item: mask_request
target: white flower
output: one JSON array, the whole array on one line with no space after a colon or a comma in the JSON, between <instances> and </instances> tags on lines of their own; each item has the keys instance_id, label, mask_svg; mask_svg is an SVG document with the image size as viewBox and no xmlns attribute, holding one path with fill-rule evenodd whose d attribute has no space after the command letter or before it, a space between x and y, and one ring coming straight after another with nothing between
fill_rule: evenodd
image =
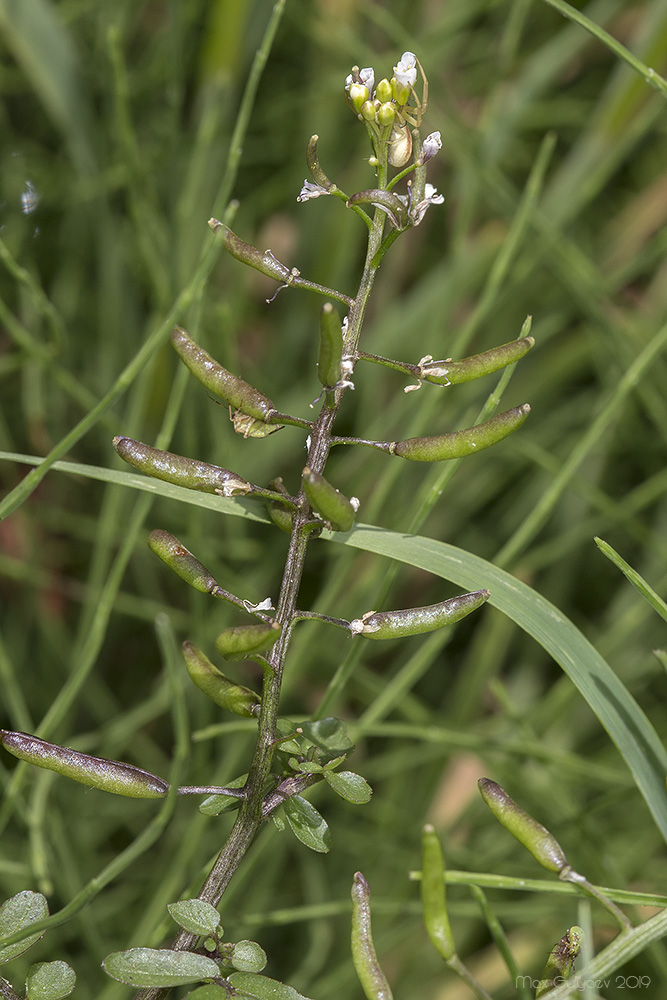
<instances>
[{"instance_id":1,"label":"white flower","mask_svg":"<svg viewBox=\"0 0 667 1000\"><path fill-rule=\"evenodd\" d=\"M442 204L445 196L437 194L437 190L431 183L426 183L424 195L424 199L415 206L410 206L409 213L413 226L418 226L422 220L428 208L432 205Z\"/></svg>"},{"instance_id":2,"label":"white flower","mask_svg":"<svg viewBox=\"0 0 667 1000\"><path fill-rule=\"evenodd\" d=\"M408 87L413 87L416 81L417 75L416 57L414 53L407 51L402 54L401 59L394 68L394 76L398 83Z\"/></svg>"},{"instance_id":3,"label":"white flower","mask_svg":"<svg viewBox=\"0 0 667 1000\"><path fill-rule=\"evenodd\" d=\"M317 198L323 195L327 195L331 192L326 188L316 183L311 182L305 179L304 184L297 199L298 202L304 202L308 200Z\"/></svg>"},{"instance_id":4,"label":"white flower","mask_svg":"<svg viewBox=\"0 0 667 1000\"><path fill-rule=\"evenodd\" d=\"M349 74L346 79L345 84L345 89L349 91L350 86L354 83L360 83L367 87L370 96L374 95L373 94L375 82L374 73L374 69L371 67L366 67L358 71L358 77L356 80L354 74Z\"/></svg>"},{"instance_id":5,"label":"white flower","mask_svg":"<svg viewBox=\"0 0 667 1000\"><path fill-rule=\"evenodd\" d=\"M419 165L423 165L429 160L437 154L442 147L441 133L437 131L428 135L424 140L422 147L421 154L419 158Z\"/></svg>"}]
</instances>

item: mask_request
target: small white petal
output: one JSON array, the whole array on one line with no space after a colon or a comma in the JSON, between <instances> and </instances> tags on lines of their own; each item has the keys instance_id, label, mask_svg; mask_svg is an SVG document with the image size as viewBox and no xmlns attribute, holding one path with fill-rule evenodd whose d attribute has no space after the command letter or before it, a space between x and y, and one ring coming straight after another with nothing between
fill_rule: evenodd
<instances>
[{"instance_id":1,"label":"small white petal","mask_svg":"<svg viewBox=\"0 0 667 1000\"><path fill-rule=\"evenodd\" d=\"M401 59L394 68L394 75L396 80L401 84L409 87L413 87L416 81L417 76L416 57L414 53L407 51L402 54Z\"/></svg>"},{"instance_id":2,"label":"small white petal","mask_svg":"<svg viewBox=\"0 0 667 1000\"><path fill-rule=\"evenodd\" d=\"M304 184L297 199L298 202L304 202L308 200L317 198L330 193L328 189L316 183L304 180Z\"/></svg>"},{"instance_id":3,"label":"small white petal","mask_svg":"<svg viewBox=\"0 0 667 1000\"><path fill-rule=\"evenodd\" d=\"M442 147L441 133L437 131L428 135L423 142L420 158L420 163L424 164L439 152Z\"/></svg>"}]
</instances>

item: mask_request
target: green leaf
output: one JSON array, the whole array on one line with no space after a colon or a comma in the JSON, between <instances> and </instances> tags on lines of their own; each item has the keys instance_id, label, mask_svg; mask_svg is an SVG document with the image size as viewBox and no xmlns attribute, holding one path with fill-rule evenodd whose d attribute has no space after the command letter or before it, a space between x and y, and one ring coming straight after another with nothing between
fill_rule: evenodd
<instances>
[{"instance_id":1,"label":"green leaf","mask_svg":"<svg viewBox=\"0 0 667 1000\"><path fill-rule=\"evenodd\" d=\"M291 987L278 981L262 976L250 973L236 972L228 977L230 984L244 997L251 998L251 1000L309 1000Z\"/></svg>"},{"instance_id":2,"label":"green leaf","mask_svg":"<svg viewBox=\"0 0 667 1000\"><path fill-rule=\"evenodd\" d=\"M31 924L48 916L49 912L47 901L41 893L25 890L6 900L0 907L0 937L5 937L18 931ZM0 964L7 962L24 953L42 937L42 933L38 933L12 945L0 949Z\"/></svg>"},{"instance_id":3,"label":"green leaf","mask_svg":"<svg viewBox=\"0 0 667 1000\"><path fill-rule=\"evenodd\" d=\"M360 775L350 771L336 772L324 770L323 776L334 791L341 797L354 804L363 804L370 801L373 790L366 780Z\"/></svg>"},{"instance_id":4,"label":"green leaf","mask_svg":"<svg viewBox=\"0 0 667 1000\"><path fill-rule=\"evenodd\" d=\"M242 972L257 973L261 971L267 965L267 957L264 951L258 943L248 940L242 940L235 944L230 956L230 961L237 970Z\"/></svg>"},{"instance_id":5,"label":"green leaf","mask_svg":"<svg viewBox=\"0 0 667 1000\"><path fill-rule=\"evenodd\" d=\"M599 537L595 537L595 542L601 551L626 577L631 584L647 601L650 605L663 619L667 621L667 605L635 569L631 567L609 544Z\"/></svg>"},{"instance_id":6,"label":"green leaf","mask_svg":"<svg viewBox=\"0 0 667 1000\"><path fill-rule=\"evenodd\" d=\"M208 936L214 934L220 925L220 916L215 907L205 901L194 898L175 902L167 905L167 909L175 922L185 929L200 936Z\"/></svg>"},{"instance_id":7,"label":"green leaf","mask_svg":"<svg viewBox=\"0 0 667 1000\"><path fill-rule=\"evenodd\" d=\"M211 958L187 951L174 951L167 949L134 948L126 951L113 953L108 956L102 964L105 971L110 977L128 985L144 987L149 986L158 987L184 985L220 976L219 966Z\"/></svg>"},{"instance_id":8,"label":"green leaf","mask_svg":"<svg viewBox=\"0 0 667 1000\"><path fill-rule=\"evenodd\" d=\"M228 1000L230 994L224 988L215 984L207 984L187 993L185 1000Z\"/></svg>"},{"instance_id":9,"label":"green leaf","mask_svg":"<svg viewBox=\"0 0 667 1000\"><path fill-rule=\"evenodd\" d=\"M320 773L323 769L322 765L314 761L299 761L292 756L289 760L289 766L294 770L301 773Z\"/></svg>"},{"instance_id":10,"label":"green leaf","mask_svg":"<svg viewBox=\"0 0 667 1000\"><path fill-rule=\"evenodd\" d=\"M300 727L309 741L323 751L329 760L339 756L349 754L355 746L349 737L343 721L334 717L329 717L312 722L303 722Z\"/></svg>"},{"instance_id":11,"label":"green leaf","mask_svg":"<svg viewBox=\"0 0 667 1000\"><path fill-rule=\"evenodd\" d=\"M328 826L323 818L310 802L297 794L285 800L284 808L288 824L297 838L308 847L317 852L322 853L328 852L330 848L331 836Z\"/></svg>"},{"instance_id":12,"label":"green leaf","mask_svg":"<svg viewBox=\"0 0 667 1000\"><path fill-rule=\"evenodd\" d=\"M198 811L204 815L215 816L223 812L229 811L239 807L241 800L235 797L217 794L214 794L209 796L200 803ZM240 788L245 785L247 778L247 773L225 783L225 787L232 788Z\"/></svg>"},{"instance_id":13,"label":"green leaf","mask_svg":"<svg viewBox=\"0 0 667 1000\"><path fill-rule=\"evenodd\" d=\"M64 961L55 961L32 964L29 969L26 978L26 1000L58 1000L71 994L76 986L76 975L73 969Z\"/></svg>"}]
</instances>

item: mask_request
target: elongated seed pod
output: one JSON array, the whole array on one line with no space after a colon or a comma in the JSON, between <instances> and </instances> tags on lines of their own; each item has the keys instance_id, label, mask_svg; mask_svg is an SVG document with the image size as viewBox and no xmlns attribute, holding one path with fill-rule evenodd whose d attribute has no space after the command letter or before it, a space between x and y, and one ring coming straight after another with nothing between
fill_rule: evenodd
<instances>
[{"instance_id":1,"label":"elongated seed pod","mask_svg":"<svg viewBox=\"0 0 667 1000\"><path fill-rule=\"evenodd\" d=\"M322 306L320 317L320 339L318 361L318 377L322 385L328 388L334 387L341 380L341 368L343 345L343 337L340 317L332 304L328 302Z\"/></svg>"},{"instance_id":2,"label":"elongated seed pod","mask_svg":"<svg viewBox=\"0 0 667 1000\"><path fill-rule=\"evenodd\" d=\"M459 431L431 437L419 437L393 443L389 449L391 453L412 461L425 461L429 462L460 458L482 450L500 441L519 428L527 417L531 407L527 403L497 415L482 424Z\"/></svg>"},{"instance_id":3,"label":"elongated seed pod","mask_svg":"<svg viewBox=\"0 0 667 1000\"><path fill-rule=\"evenodd\" d=\"M157 449L127 437L118 436L113 439L113 446L121 458L130 465L155 478L180 486L202 492L227 496L245 495L253 492L253 485L229 470L213 465Z\"/></svg>"},{"instance_id":4,"label":"elongated seed pod","mask_svg":"<svg viewBox=\"0 0 667 1000\"><path fill-rule=\"evenodd\" d=\"M458 596L437 604L416 608L385 612L368 612L362 618L351 621L349 627L353 635L358 634L370 639L390 639L430 632L457 622L481 606L490 596L488 590L481 590Z\"/></svg>"},{"instance_id":5,"label":"elongated seed pod","mask_svg":"<svg viewBox=\"0 0 667 1000\"><path fill-rule=\"evenodd\" d=\"M267 276L279 281L285 281L290 275L290 270L273 257L271 253L267 251L263 253L255 247L243 241L219 220L210 219L208 224L215 233L224 232L224 247L233 257L254 268Z\"/></svg>"},{"instance_id":6,"label":"elongated seed pod","mask_svg":"<svg viewBox=\"0 0 667 1000\"><path fill-rule=\"evenodd\" d=\"M408 225L409 221L407 207L397 196L388 191L381 189L371 189L359 192L350 197L346 204L349 207L354 205L369 204L384 210L395 228L402 230Z\"/></svg>"},{"instance_id":7,"label":"elongated seed pod","mask_svg":"<svg viewBox=\"0 0 667 1000\"><path fill-rule=\"evenodd\" d=\"M573 926L567 930L551 951L539 981L535 996L537 1000L550 990L554 986L559 984L568 979L574 970L575 961L580 951L583 938L583 931L581 927Z\"/></svg>"},{"instance_id":8,"label":"elongated seed pod","mask_svg":"<svg viewBox=\"0 0 667 1000\"><path fill-rule=\"evenodd\" d=\"M43 768L48 769L91 787L132 798L160 798L167 794L170 786L164 780L140 768L121 762L93 756L50 743L25 733L0 730L0 743L14 756Z\"/></svg>"},{"instance_id":9,"label":"elongated seed pod","mask_svg":"<svg viewBox=\"0 0 667 1000\"><path fill-rule=\"evenodd\" d=\"M523 358L535 344L533 336L526 336L479 354L457 361L437 361L424 364L422 368L422 379L437 384L459 384L471 381L499 370Z\"/></svg>"},{"instance_id":10,"label":"elongated seed pod","mask_svg":"<svg viewBox=\"0 0 667 1000\"><path fill-rule=\"evenodd\" d=\"M370 904L370 892L368 884L362 873L356 872L351 892L352 902L352 916L351 947L354 967L365 994L367 1000L393 1000L393 995L387 980L378 962L372 938Z\"/></svg>"},{"instance_id":11,"label":"elongated seed pod","mask_svg":"<svg viewBox=\"0 0 667 1000\"><path fill-rule=\"evenodd\" d=\"M433 826L427 825L423 827L422 840L422 863L421 896L425 926L430 939L435 948L445 960L449 960L455 952L455 947L446 905L445 867L440 840Z\"/></svg>"},{"instance_id":12,"label":"elongated seed pod","mask_svg":"<svg viewBox=\"0 0 667 1000\"><path fill-rule=\"evenodd\" d=\"M292 520L293 512L283 504L278 501L270 498L266 500L267 511L272 522L284 532L290 535L292 527ZM269 488L286 496L289 496L288 492L283 483L282 477L277 477L269 483Z\"/></svg>"},{"instance_id":13,"label":"elongated seed pod","mask_svg":"<svg viewBox=\"0 0 667 1000\"><path fill-rule=\"evenodd\" d=\"M559 874L570 867L563 850L551 833L541 824L526 812L495 782L486 778L478 780L478 786L483 799L493 814L499 821L533 856L544 868L555 874Z\"/></svg>"},{"instance_id":14,"label":"elongated seed pod","mask_svg":"<svg viewBox=\"0 0 667 1000\"><path fill-rule=\"evenodd\" d=\"M305 467L303 471L303 487L309 502L315 511L322 516L334 531L348 532L353 526L356 512L355 504L338 490L321 475Z\"/></svg>"},{"instance_id":15,"label":"elongated seed pod","mask_svg":"<svg viewBox=\"0 0 667 1000\"><path fill-rule=\"evenodd\" d=\"M314 134L308 142L306 152L306 160L310 171L316 183L328 191L336 190L336 186L327 176L320 165L317 153L317 144L320 136Z\"/></svg>"},{"instance_id":16,"label":"elongated seed pod","mask_svg":"<svg viewBox=\"0 0 667 1000\"><path fill-rule=\"evenodd\" d=\"M232 681L219 671L204 654L193 643L185 641L182 647L183 655L190 678L197 687L219 706L242 717L256 717L262 700L255 692Z\"/></svg>"},{"instance_id":17,"label":"elongated seed pod","mask_svg":"<svg viewBox=\"0 0 667 1000\"><path fill-rule=\"evenodd\" d=\"M281 635L282 629L278 622L259 623L242 626L231 627L224 630L218 636L215 643L217 651L226 659L233 660L243 659L254 654L266 651L275 644Z\"/></svg>"},{"instance_id":18,"label":"elongated seed pod","mask_svg":"<svg viewBox=\"0 0 667 1000\"><path fill-rule=\"evenodd\" d=\"M210 593L218 586L217 582L207 569L188 549L184 547L176 537L161 529L156 529L148 536L148 544L151 550L161 559L180 577L196 590L202 593Z\"/></svg>"},{"instance_id":19,"label":"elongated seed pod","mask_svg":"<svg viewBox=\"0 0 667 1000\"><path fill-rule=\"evenodd\" d=\"M189 336L182 328L176 327L171 335L171 341L180 358L195 377L212 393L234 408L261 421L266 421L277 411L270 399L253 387L225 369L194 341Z\"/></svg>"}]
</instances>

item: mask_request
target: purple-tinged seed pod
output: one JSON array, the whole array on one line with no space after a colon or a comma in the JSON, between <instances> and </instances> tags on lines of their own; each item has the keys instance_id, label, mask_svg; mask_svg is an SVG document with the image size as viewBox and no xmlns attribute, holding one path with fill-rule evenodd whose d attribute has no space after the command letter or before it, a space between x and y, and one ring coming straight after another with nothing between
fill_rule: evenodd
<instances>
[{"instance_id":1,"label":"purple-tinged seed pod","mask_svg":"<svg viewBox=\"0 0 667 1000\"><path fill-rule=\"evenodd\" d=\"M271 400L252 386L225 369L202 348L180 327L176 327L171 334L171 343L188 369L208 390L234 408L260 421L268 421L277 411Z\"/></svg>"},{"instance_id":2,"label":"purple-tinged seed pod","mask_svg":"<svg viewBox=\"0 0 667 1000\"><path fill-rule=\"evenodd\" d=\"M361 872L356 872L351 892L352 903L351 947L354 967L367 999L368 1000L393 1000L392 991L377 958L372 937L370 903L370 891L367 881Z\"/></svg>"},{"instance_id":3,"label":"purple-tinged seed pod","mask_svg":"<svg viewBox=\"0 0 667 1000\"><path fill-rule=\"evenodd\" d=\"M409 460L430 462L461 458L489 447L502 440L522 425L531 410L529 404L524 404L497 415L485 422L470 428L437 436L412 438L392 443L389 449L391 453Z\"/></svg>"},{"instance_id":4,"label":"purple-tinged seed pod","mask_svg":"<svg viewBox=\"0 0 667 1000\"><path fill-rule=\"evenodd\" d=\"M203 564L174 536L162 529L155 529L148 537L149 548L171 569L194 589L202 593L210 593L219 586L217 582Z\"/></svg>"},{"instance_id":5,"label":"purple-tinged seed pod","mask_svg":"<svg viewBox=\"0 0 667 1000\"><path fill-rule=\"evenodd\" d=\"M423 363L421 377L425 381L437 384L462 384L495 372L522 359L535 344L533 336L526 336L497 347L486 352L457 361L447 360Z\"/></svg>"},{"instance_id":6,"label":"purple-tinged seed pod","mask_svg":"<svg viewBox=\"0 0 667 1000\"><path fill-rule=\"evenodd\" d=\"M253 493L254 486L231 471L213 465L157 449L127 437L118 436L113 439L113 446L121 458L130 465L153 477L185 488L228 497Z\"/></svg>"},{"instance_id":7,"label":"purple-tinged seed pod","mask_svg":"<svg viewBox=\"0 0 667 1000\"><path fill-rule=\"evenodd\" d=\"M231 627L224 630L218 636L215 643L217 651L226 659L233 660L239 660L266 651L271 648L280 637L283 628L276 622L269 623L258 623L242 626Z\"/></svg>"},{"instance_id":8,"label":"purple-tinged seed pod","mask_svg":"<svg viewBox=\"0 0 667 1000\"><path fill-rule=\"evenodd\" d=\"M313 471L306 466L303 470L303 485L308 501L316 512L321 515L334 531L348 532L353 526L357 507L351 500L346 497L321 475Z\"/></svg>"},{"instance_id":9,"label":"purple-tinged seed pod","mask_svg":"<svg viewBox=\"0 0 667 1000\"><path fill-rule=\"evenodd\" d=\"M93 756L50 743L25 733L0 730L0 743L14 756L43 768L48 769L91 787L132 798L160 798L165 796L169 789L168 783L159 777L130 764Z\"/></svg>"},{"instance_id":10,"label":"purple-tinged seed pod","mask_svg":"<svg viewBox=\"0 0 667 1000\"><path fill-rule=\"evenodd\" d=\"M489 597L489 590L482 590L458 596L434 605L386 612L368 612L359 619L351 621L349 627L353 635L359 634L370 639L392 639L430 632L457 622L481 606Z\"/></svg>"},{"instance_id":11,"label":"purple-tinged seed pod","mask_svg":"<svg viewBox=\"0 0 667 1000\"><path fill-rule=\"evenodd\" d=\"M541 824L526 812L495 782L487 778L482 778L477 782L482 798L493 814L499 821L534 857L546 870L559 875L570 868L569 864L563 850L551 833Z\"/></svg>"},{"instance_id":12,"label":"purple-tinged seed pod","mask_svg":"<svg viewBox=\"0 0 667 1000\"><path fill-rule=\"evenodd\" d=\"M253 691L232 681L218 670L198 647L187 641L182 646L184 660L190 677L194 684L220 707L246 718L257 717L261 704L261 697Z\"/></svg>"},{"instance_id":13,"label":"purple-tinged seed pod","mask_svg":"<svg viewBox=\"0 0 667 1000\"><path fill-rule=\"evenodd\" d=\"M223 232L225 249L235 258L259 271L269 277L282 282L287 280L291 273L289 268L282 264L268 251L263 253L258 249L242 240L219 220L210 219L208 224L214 233Z\"/></svg>"}]
</instances>

